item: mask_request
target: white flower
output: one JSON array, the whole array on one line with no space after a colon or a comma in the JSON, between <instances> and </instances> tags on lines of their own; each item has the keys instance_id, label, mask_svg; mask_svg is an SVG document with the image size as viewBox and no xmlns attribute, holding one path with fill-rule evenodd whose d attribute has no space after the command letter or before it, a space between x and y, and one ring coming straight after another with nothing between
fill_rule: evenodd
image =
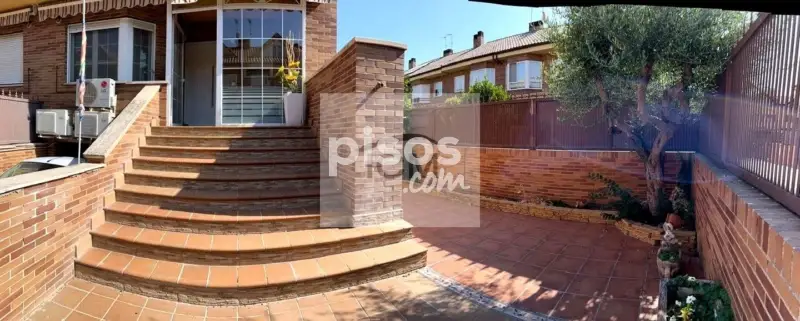
<instances>
[{"instance_id":1,"label":"white flower","mask_svg":"<svg viewBox=\"0 0 800 321\"><path fill-rule=\"evenodd\" d=\"M677 318L675 316L671 316L669 320L670 321L677 321Z\"/></svg>"},{"instance_id":2,"label":"white flower","mask_svg":"<svg viewBox=\"0 0 800 321\"><path fill-rule=\"evenodd\" d=\"M677 300L675 301L675 305L679 307L682 306L682 302Z\"/></svg>"},{"instance_id":3,"label":"white flower","mask_svg":"<svg viewBox=\"0 0 800 321\"><path fill-rule=\"evenodd\" d=\"M693 296L691 295L687 297L686 302L688 304L693 304L697 299Z\"/></svg>"},{"instance_id":4,"label":"white flower","mask_svg":"<svg viewBox=\"0 0 800 321\"><path fill-rule=\"evenodd\" d=\"M694 277L690 276L686 279L691 282L695 282L697 279Z\"/></svg>"}]
</instances>

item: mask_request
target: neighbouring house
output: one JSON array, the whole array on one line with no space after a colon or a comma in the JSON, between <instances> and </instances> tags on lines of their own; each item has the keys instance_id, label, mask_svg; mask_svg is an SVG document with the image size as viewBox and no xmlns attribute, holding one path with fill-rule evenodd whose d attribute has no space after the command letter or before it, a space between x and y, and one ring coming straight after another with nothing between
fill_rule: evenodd
<instances>
[{"instance_id":1,"label":"neighbouring house","mask_svg":"<svg viewBox=\"0 0 800 321\"><path fill-rule=\"evenodd\" d=\"M442 57L417 64L415 57L409 60L405 76L412 86L412 93L415 102L423 103L430 102L441 102L447 94L465 92L472 84L485 79L507 89L512 98L528 98L545 96L547 87L542 74L552 57L551 51L552 47L548 40L548 31L542 20L529 23L529 31L484 43L484 32L478 31L473 37L473 48L455 52L451 49L444 50Z\"/></svg>"}]
</instances>

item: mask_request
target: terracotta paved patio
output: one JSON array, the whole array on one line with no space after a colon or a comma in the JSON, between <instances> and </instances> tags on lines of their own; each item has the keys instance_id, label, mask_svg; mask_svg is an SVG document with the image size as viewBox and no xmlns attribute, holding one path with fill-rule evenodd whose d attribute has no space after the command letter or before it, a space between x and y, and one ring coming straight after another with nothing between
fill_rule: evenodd
<instances>
[{"instance_id":1,"label":"terracotta paved patio","mask_svg":"<svg viewBox=\"0 0 800 321\"><path fill-rule=\"evenodd\" d=\"M656 248L621 234L618 230L595 224L549 220L480 209L480 228L415 228L414 232L419 242L428 247L428 265L439 273L492 296L498 300L526 310L571 320L655 320L654 312L657 305L659 278L655 262ZM404 194L404 207L406 219L416 226L426 223L428 213L469 213L473 208L437 197L417 194ZM441 218L433 218L440 224Z\"/></svg>"}]
</instances>

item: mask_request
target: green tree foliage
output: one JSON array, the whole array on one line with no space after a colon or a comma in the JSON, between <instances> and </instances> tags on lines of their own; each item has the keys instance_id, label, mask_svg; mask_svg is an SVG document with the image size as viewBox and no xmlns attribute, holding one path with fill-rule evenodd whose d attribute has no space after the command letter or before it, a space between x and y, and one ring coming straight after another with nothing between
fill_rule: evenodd
<instances>
[{"instance_id":1,"label":"green tree foliage","mask_svg":"<svg viewBox=\"0 0 800 321\"><path fill-rule=\"evenodd\" d=\"M557 58L546 74L550 95L559 100L563 111L577 119L595 108L601 108L614 126L630 138L638 154L645 163L647 184L647 207L653 215L657 213L663 193L663 163L664 147L678 126L693 121L706 103L706 97L716 90L715 79L722 71L738 36L743 17L742 13L712 9L611 5L605 6L563 8L556 10L560 24L552 26L550 35ZM654 138L643 135L645 127L654 127L658 133Z\"/></svg>"},{"instance_id":2,"label":"green tree foliage","mask_svg":"<svg viewBox=\"0 0 800 321\"><path fill-rule=\"evenodd\" d=\"M509 100L510 96L503 86L493 84L487 80L477 82L469 87L466 93L452 96L445 101L445 104L450 105L457 105L471 103L470 99L478 98L479 102L483 103L487 102L504 101Z\"/></svg>"}]
</instances>

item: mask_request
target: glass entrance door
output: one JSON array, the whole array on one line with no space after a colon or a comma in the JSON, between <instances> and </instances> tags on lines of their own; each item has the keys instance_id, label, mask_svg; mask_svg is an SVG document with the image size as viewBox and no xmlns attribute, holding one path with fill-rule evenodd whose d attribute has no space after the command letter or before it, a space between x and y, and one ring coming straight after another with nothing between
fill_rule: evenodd
<instances>
[{"instance_id":1,"label":"glass entrance door","mask_svg":"<svg viewBox=\"0 0 800 321\"><path fill-rule=\"evenodd\" d=\"M267 9L223 9L223 17L222 98L221 115L222 124L285 124L284 116L283 99L284 95L292 90L302 91L302 80L297 81L296 88L282 80L279 74L280 67L289 68L293 56L297 64L291 64L292 68L298 72L302 69L303 31L303 16L301 10Z\"/></svg>"},{"instance_id":2,"label":"glass entrance door","mask_svg":"<svg viewBox=\"0 0 800 321\"><path fill-rule=\"evenodd\" d=\"M185 125L184 102L184 74L183 70L184 46L184 34L177 21L177 15L173 15L174 27L173 65L172 80L172 119L173 125Z\"/></svg>"}]
</instances>

